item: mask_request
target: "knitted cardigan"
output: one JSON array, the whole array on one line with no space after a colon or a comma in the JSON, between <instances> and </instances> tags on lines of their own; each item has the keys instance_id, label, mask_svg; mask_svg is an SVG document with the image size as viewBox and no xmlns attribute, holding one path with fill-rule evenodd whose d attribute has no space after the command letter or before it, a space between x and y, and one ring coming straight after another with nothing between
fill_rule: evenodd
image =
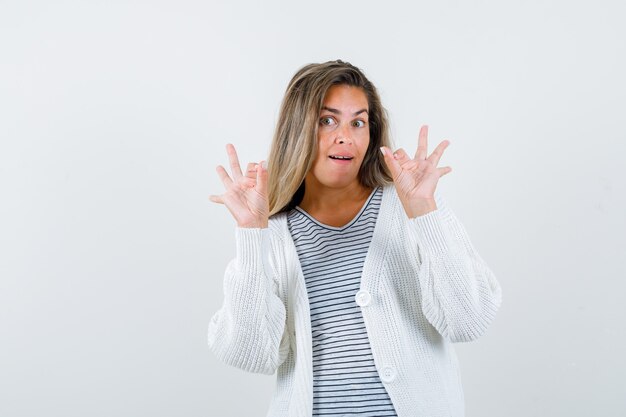
<instances>
[{"instance_id":1,"label":"knitted cardigan","mask_svg":"<svg viewBox=\"0 0 626 417\"><path fill-rule=\"evenodd\" d=\"M412 219L408 218L396 193L395 185L384 186L380 210L363 268L359 296L356 300L362 311L376 367L399 417L464 417L464 399L459 366L452 343L472 341L483 334L493 320L501 302L501 288L494 274L475 250L465 230L439 191L435 191L436 210ZM275 390L267 417L312 417L312 338L308 294L284 211L271 217L268 228L236 228L236 257L227 264L224 279L224 303L211 319L208 328L208 343L212 352L225 363L250 372L269 374L277 373Z\"/></svg>"}]
</instances>

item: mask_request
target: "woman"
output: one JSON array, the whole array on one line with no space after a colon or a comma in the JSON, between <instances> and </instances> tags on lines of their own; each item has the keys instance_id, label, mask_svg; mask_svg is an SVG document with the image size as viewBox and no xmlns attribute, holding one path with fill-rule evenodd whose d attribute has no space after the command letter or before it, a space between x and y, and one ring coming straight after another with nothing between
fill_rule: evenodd
<instances>
[{"instance_id":1,"label":"woman","mask_svg":"<svg viewBox=\"0 0 626 417\"><path fill-rule=\"evenodd\" d=\"M427 127L421 127L416 155L412 160L402 149L391 152L386 114L375 88L359 69L342 61L306 65L294 75L285 93L268 163L250 164L243 174L233 145L227 145L232 177L221 166L216 169L227 191L209 199L226 205L236 221L236 257L227 265L224 282L224 304L209 322L209 348L224 362L248 371L271 374L277 371L277 387L267 416L429 416L464 416L464 402L458 363L452 343L475 340L490 325L501 302L501 290L497 280L472 245L465 230L436 188L439 178L452 170L437 165L449 142L444 140L427 156Z\"/></svg>"}]
</instances>

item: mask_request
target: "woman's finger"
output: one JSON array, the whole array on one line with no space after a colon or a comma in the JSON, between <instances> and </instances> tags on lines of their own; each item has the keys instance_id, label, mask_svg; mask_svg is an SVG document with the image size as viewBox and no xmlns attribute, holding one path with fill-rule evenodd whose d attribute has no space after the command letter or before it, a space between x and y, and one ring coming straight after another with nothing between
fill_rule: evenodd
<instances>
[{"instance_id":1,"label":"woman's finger","mask_svg":"<svg viewBox=\"0 0 626 417\"><path fill-rule=\"evenodd\" d=\"M215 203L224 204L223 198L221 196L211 195L210 194L209 199L210 201Z\"/></svg>"},{"instance_id":2,"label":"woman's finger","mask_svg":"<svg viewBox=\"0 0 626 417\"><path fill-rule=\"evenodd\" d=\"M258 164L253 162L249 163L248 163L246 171L245 176L252 179L256 179L257 173L257 168L256 168Z\"/></svg>"},{"instance_id":3,"label":"woman's finger","mask_svg":"<svg viewBox=\"0 0 626 417\"><path fill-rule=\"evenodd\" d=\"M405 165L402 165L402 169L408 171L412 171L419 172L423 170L426 166L426 164L422 163L425 161L421 161L413 160L410 159L403 164Z\"/></svg>"},{"instance_id":4,"label":"woman's finger","mask_svg":"<svg viewBox=\"0 0 626 417\"><path fill-rule=\"evenodd\" d=\"M437 168L437 172L438 172L440 177L445 175L451 172L452 170L452 168L448 166L444 167Z\"/></svg>"},{"instance_id":5,"label":"woman's finger","mask_svg":"<svg viewBox=\"0 0 626 417\"><path fill-rule=\"evenodd\" d=\"M256 184L257 182L256 189L261 195L266 197L268 194L267 190L268 178L268 173L267 168L266 161L261 161L261 163L257 164L256 171L257 176L256 177Z\"/></svg>"},{"instance_id":6,"label":"woman's finger","mask_svg":"<svg viewBox=\"0 0 626 417\"><path fill-rule=\"evenodd\" d=\"M237 181L242 175L241 168L239 162L237 153L234 146L231 143L226 145L227 152L229 159L232 174L234 180Z\"/></svg>"},{"instance_id":7,"label":"woman's finger","mask_svg":"<svg viewBox=\"0 0 626 417\"><path fill-rule=\"evenodd\" d=\"M443 155L443 151L446 149L450 142L448 140L444 140L439 144L428 158L428 160L432 162L434 166L437 166L442 155Z\"/></svg>"},{"instance_id":8,"label":"woman's finger","mask_svg":"<svg viewBox=\"0 0 626 417\"><path fill-rule=\"evenodd\" d=\"M219 177L226 188L230 187L233 183L232 179L230 177L223 166L219 165L218 165L216 169L217 172Z\"/></svg>"},{"instance_id":9,"label":"woman's finger","mask_svg":"<svg viewBox=\"0 0 626 417\"><path fill-rule=\"evenodd\" d=\"M428 125L423 125L420 129L418 140L418 147L415 155L415 159L419 161L426 159L428 146L427 142L428 134Z\"/></svg>"},{"instance_id":10,"label":"woman's finger","mask_svg":"<svg viewBox=\"0 0 626 417\"><path fill-rule=\"evenodd\" d=\"M393 154L394 159L403 167L406 162L410 161L410 159L406 152L405 153L404 149L401 148L396 150Z\"/></svg>"},{"instance_id":11,"label":"woman's finger","mask_svg":"<svg viewBox=\"0 0 626 417\"><path fill-rule=\"evenodd\" d=\"M380 148L383 155L384 160L391 174L394 181L399 176L402 169L400 165L397 160L395 160L391 151L388 147L382 147Z\"/></svg>"},{"instance_id":12,"label":"woman's finger","mask_svg":"<svg viewBox=\"0 0 626 417\"><path fill-rule=\"evenodd\" d=\"M245 177L243 178L242 179L244 183L247 188L252 188L256 186L257 172L257 163L252 162L247 164L246 172L245 173Z\"/></svg>"}]
</instances>

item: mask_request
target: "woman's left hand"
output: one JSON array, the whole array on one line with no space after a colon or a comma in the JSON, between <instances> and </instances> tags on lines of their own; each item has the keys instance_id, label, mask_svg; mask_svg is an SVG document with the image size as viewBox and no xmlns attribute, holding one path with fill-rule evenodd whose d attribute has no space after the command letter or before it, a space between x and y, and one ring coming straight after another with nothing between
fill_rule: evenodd
<instances>
[{"instance_id":1,"label":"woman's left hand","mask_svg":"<svg viewBox=\"0 0 626 417\"><path fill-rule=\"evenodd\" d=\"M450 166L442 167L436 167L443 153L449 144L448 140L442 141L427 159L427 146L428 126L424 125L420 128L417 151L414 159L410 159L402 148L392 153L388 147L381 147L385 162L391 173L398 195L409 218L420 216L437 209L435 202L434 193L439 178L452 170Z\"/></svg>"}]
</instances>

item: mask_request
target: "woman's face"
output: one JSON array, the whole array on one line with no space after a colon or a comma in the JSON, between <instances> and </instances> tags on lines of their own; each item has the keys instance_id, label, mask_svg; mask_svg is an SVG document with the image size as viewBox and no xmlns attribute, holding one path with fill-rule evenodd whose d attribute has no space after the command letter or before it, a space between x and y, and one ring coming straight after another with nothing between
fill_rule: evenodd
<instances>
[{"instance_id":1,"label":"woman's face","mask_svg":"<svg viewBox=\"0 0 626 417\"><path fill-rule=\"evenodd\" d=\"M365 92L359 87L344 85L333 85L328 90L324 100L319 119L317 156L310 171L307 176L307 181L314 181L319 186L325 186L331 188L343 188L350 185L358 184L357 176L368 147L370 139L369 130L368 102Z\"/></svg>"}]
</instances>

